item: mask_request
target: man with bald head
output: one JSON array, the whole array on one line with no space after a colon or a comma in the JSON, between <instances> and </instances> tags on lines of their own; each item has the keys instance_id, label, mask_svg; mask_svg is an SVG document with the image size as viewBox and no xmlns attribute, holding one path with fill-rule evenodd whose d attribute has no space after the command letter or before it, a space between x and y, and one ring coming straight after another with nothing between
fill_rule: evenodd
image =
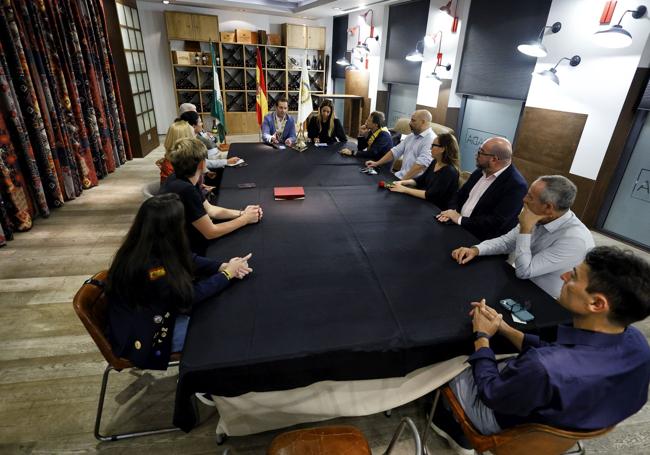
<instances>
[{"instance_id":1,"label":"man with bald head","mask_svg":"<svg viewBox=\"0 0 650 455\"><path fill-rule=\"evenodd\" d=\"M400 170L394 174L400 180L407 180L420 176L429 166L432 160L430 149L433 141L436 137L430 126L432 118L430 112L423 110L418 110L413 113L409 124L412 134L408 135L404 140L390 150L381 158L377 161L368 160L365 164L369 167L377 167L402 157L402 165Z\"/></svg>"},{"instance_id":2,"label":"man with bald head","mask_svg":"<svg viewBox=\"0 0 650 455\"><path fill-rule=\"evenodd\" d=\"M441 222L452 222L462 226L481 240L498 237L506 233L517 225L518 217L523 205L523 198L527 192L527 182L511 162L512 156L512 146L506 138L494 137L486 140L476 152L476 160L477 170L473 172L464 186L459 189L456 200L451 203L451 208L437 215L437 219Z\"/></svg>"}]
</instances>

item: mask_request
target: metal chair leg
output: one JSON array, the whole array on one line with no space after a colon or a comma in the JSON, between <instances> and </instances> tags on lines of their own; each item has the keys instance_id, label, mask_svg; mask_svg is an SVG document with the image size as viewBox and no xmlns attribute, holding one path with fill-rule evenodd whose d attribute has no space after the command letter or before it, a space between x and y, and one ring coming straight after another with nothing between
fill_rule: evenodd
<instances>
[{"instance_id":1,"label":"metal chair leg","mask_svg":"<svg viewBox=\"0 0 650 455\"><path fill-rule=\"evenodd\" d=\"M576 444L578 446L574 449L566 452L562 455L573 455L575 454L580 455L584 455L586 451L584 446L580 440L578 440Z\"/></svg>"},{"instance_id":2,"label":"metal chair leg","mask_svg":"<svg viewBox=\"0 0 650 455\"><path fill-rule=\"evenodd\" d=\"M95 438L100 441L113 441L149 435L171 432L180 430L178 427L174 427L136 432L108 435L102 435L100 432L101 419L103 411L103 407L106 393L109 374L114 368L108 364L103 375L95 424L94 433ZM175 361L169 363L169 366L177 366L179 362Z\"/></svg>"},{"instance_id":3,"label":"metal chair leg","mask_svg":"<svg viewBox=\"0 0 650 455\"><path fill-rule=\"evenodd\" d=\"M428 451L426 445L428 435L432 422L433 417L440 395L440 389L437 389L434 396L431 409L428 415L429 416L425 416L425 424L424 428L422 432L422 440L423 454L428 455Z\"/></svg>"},{"instance_id":4,"label":"metal chair leg","mask_svg":"<svg viewBox=\"0 0 650 455\"><path fill-rule=\"evenodd\" d=\"M397 441L401 435L405 427L408 426L412 433L415 447L415 454L420 455L422 454L422 443L419 434L415 425L413 421L408 417L404 417L401 421L390 442L386 450L383 455L389 455L392 451Z\"/></svg>"}]
</instances>

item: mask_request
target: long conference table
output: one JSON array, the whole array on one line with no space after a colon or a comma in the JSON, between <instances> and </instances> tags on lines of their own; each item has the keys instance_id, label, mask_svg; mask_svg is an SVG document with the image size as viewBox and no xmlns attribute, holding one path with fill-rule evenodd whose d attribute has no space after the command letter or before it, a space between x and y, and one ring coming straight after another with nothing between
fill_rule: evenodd
<instances>
[{"instance_id":1,"label":"long conference table","mask_svg":"<svg viewBox=\"0 0 650 455\"><path fill-rule=\"evenodd\" d=\"M377 187L380 180L392 180L386 168L377 177L359 172L364 163L354 158L340 156L336 146L310 148L303 152L275 149L262 144L232 144L229 155L242 157L249 166L225 169L219 195L219 205L238 209L250 204L260 204L265 212L263 220L212 242L207 255L222 260L252 252L250 265L255 271L243 280L237 280L218 296L194 308L181 359L173 423L187 432L197 424L192 395L197 391L224 397L235 397L252 392L291 390L326 380L339 381L402 377L422 367L473 352L470 302L485 298L489 305L503 312L497 301L507 297L532 304L530 310L536 317L534 324L518 325L506 314L503 319L520 329L553 339L557 325L570 317L553 299L528 280L518 280L503 256L481 257L461 267L449 255L455 247L477 244L477 239L457 225L442 225L433 218L439 209L425 201ZM274 200L274 186L304 186L305 200ZM256 183L256 188L240 189L238 183Z\"/></svg>"}]
</instances>

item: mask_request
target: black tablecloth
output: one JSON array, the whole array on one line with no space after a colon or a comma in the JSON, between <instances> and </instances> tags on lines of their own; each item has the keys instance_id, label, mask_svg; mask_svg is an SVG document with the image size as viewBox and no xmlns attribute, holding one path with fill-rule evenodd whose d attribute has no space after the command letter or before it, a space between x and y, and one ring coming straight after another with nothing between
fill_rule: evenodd
<instances>
[{"instance_id":1,"label":"black tablecloth","mask_svg":"<svg viewBox=\"0 0 650 455\"><path fill-rule=\"evenodd\" d=\"M568 314L554 300L529 281L516 279L503 257L481 257L461 267L449 255L458 246L475 244L477 239L456 225L442 225L433 218L439 209L425 201L378 188L376 182L389 176L360 174L360 162L324 148L299 153L292 150L279 151L255 144L238 144L230 152L247 160L249 167L225 170L219 204L230 208L259 203L265 208L262 223L241 229L213 243L207 255L224 260L252 252L253 275L237 282L216 298L197 307L192 316L181 363L174 423L187 431L196 423L190 399L193 392L206 392L223 396L237 396L248 392L290 389L325 380L348 380L403 376L415 369L460 355L472 353L470 302L483 298L500 311L498 300L508 297L532 303L531 311L536 317L535 324L522 327L551 337L557 324L568 320ZM272 189L276 185L305 186L305 200L274 201ZM256 182L254 189L236 189L237 182Z\"/></svg>"}]
</instances>

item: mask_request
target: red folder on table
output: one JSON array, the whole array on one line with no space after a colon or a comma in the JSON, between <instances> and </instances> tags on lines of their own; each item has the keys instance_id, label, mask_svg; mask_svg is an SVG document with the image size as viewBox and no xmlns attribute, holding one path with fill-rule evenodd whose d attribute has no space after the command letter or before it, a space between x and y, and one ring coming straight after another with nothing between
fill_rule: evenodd
<instances>
[{"instance_id":1,"label":"red folder on table","mask_svg":"<svg viewBox=\"0 0 650 455\"><path fill-rule=\"evenodd\" d=\"M304 199L305 195L303 187L274 187L274 194L275 200L285 200L300 199Z\"/></svg>"}]
</instances>

